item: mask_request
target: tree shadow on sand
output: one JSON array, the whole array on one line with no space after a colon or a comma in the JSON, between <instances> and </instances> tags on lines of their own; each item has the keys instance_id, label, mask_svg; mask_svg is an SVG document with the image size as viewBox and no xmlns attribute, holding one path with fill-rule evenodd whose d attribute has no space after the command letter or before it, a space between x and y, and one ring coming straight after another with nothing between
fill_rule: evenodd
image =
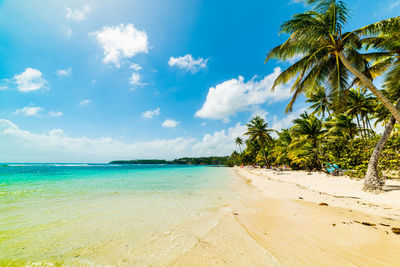
<instances>
[{"instance_id":1,"label":"tree shadow on sand","mask_svg":"<svg viewBox=\"0 0 400 267\"><path fill-rule=\"evenodd\" d=\"M383 187L383 191L388 192L398 190L400 190L400 186L398 185L386 185Z\"/></svg>"}]
</instances>

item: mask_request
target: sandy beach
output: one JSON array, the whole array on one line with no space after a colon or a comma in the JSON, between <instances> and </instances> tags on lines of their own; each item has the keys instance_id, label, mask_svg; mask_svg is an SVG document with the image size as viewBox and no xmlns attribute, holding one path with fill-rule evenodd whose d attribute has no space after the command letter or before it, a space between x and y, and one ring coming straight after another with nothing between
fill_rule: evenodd
<instances>
[{"instance_id":1,"label":"sandy beach","mask_svg":"<svg viewBox=\"0 0 400 267\"><path fill-rule=\"evenodd\" d=\"M269 170L256 170L233 168L237 178L232 186L237 194L237 198L224 205L231 210L221 221L219 225L200 239L198 245L176 260L173 266L374 266L397 266L400 261L400 235L393 233L393 228L400 228L400 181L388 181L384 193L378 194L365 193L361 190L363 182L343 177L334 177L321 173L314 173L309 176L307 172L291 171L277 174Z\"/></svg>"}]
</instances>

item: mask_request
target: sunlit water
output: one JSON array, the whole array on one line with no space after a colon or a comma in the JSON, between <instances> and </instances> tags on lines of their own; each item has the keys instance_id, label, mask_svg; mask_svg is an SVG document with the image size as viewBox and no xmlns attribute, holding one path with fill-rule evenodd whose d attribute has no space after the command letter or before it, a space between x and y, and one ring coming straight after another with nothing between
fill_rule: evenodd
<instances>
[{"instance_id":1,"label":"sunlit water","mask_svg":"<svg viewBox=\"0 0 400 267\"><path fill-rule=\"evenodd\" d=\"M125 166L121 165L75 164L11 164L0 167L0 266L51 266L55 265L90 266L148 266L163 266L169 264L199 243L199 238L216 226L220 218L228 211L224 206L230 193L228 188L233 176L231 171L226 168L150 165Z\"/></svg>"}]
</instances>

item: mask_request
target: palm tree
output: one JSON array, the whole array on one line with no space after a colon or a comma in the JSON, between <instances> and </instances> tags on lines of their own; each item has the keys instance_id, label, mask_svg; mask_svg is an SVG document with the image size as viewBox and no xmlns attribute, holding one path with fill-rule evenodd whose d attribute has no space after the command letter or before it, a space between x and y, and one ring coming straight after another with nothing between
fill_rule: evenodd
<instances>
[{"instance_id":1,"label":"palm tree","mask_svg":"<svg viewBox=\"0 0 400 267\"><path fill-rule=\"evenodd\" d=\"M274 148L273 148L271 156L275 158L275 164L285 164L289 165L290 163L288 156L288 146L291 144L292 140L289 129L282 129L278 134L278 138L276 139Z\"/></svg>"},{"instance_id":2,"label":"palm tree","mask_svg":"<svg viewBox=\"0 0 400 267\"><path fill-rule=\"evenodd\" d=\"M358 128L356 123L353 122L353 118L351 116L344 114L337 114L333 119L328 121L325 123L325 127L328 129L327 136L331 137L333 140L340 139L347 141L354 138L358 133L359 132L359 128Z\"/></svg>"},{"instance_id":3,"label":"palm tree","mask_svg":"<svg viewBox=\"0 0 400 267\"><path fill-rule=\"evenodd\" d=\"M357 118L357 124L361 132L364 137L371 131L373 131L372 127L370 122L369 115L373 113L375 109L376 105L376 99L370 95L366 95L360 88L356 89L349 89L347 96L347 101L345 109L346 109L346 114L353 118ZM361 126L360 121L362 124Z\"/></svg>"},{"instance_id":4,"label":"palm tree","mask_svg":"<svg viewBox=\"0 0 400 267\"><path fill-rule=\"evenodd\" d=\"M312 114L316 114L317 116L321 116L321 114L323 119L325 117L325 113L326 111L329 117L330 115L330 108L331 104L324 88L320 87L322 88L320 88L314 92L310 92L310 95L307 96L308 99L305 101L308 103L314 103L308 108L313 110Z\"/></svg>"},{"instance_id":5,"label":"palm tree","mask_svg":"<svg viewBox=\"0 0 400 267\"><path fill-rule=\"evenodd\" d=\"M296 56L301 56L301 59L282 72L275 81L272 91L278 85L286 83L297 77L292 87L293 96L285 111L291 111L294 103L301 93L309 91L315 91L318 87L325 86L328 93L338 104L343 93L348 87L351 73L377 97L398 121L400 121L400 112L384 94L374 86L370 78L363 73L368 66L368 62L358 51L363 47L358 35L354 32L345 32L344 27L349 17L349 11L345 3L341 0L304 0L305 3L312 6L311 10L301 14L294 15L292 19L283 23L280 32L291 35L286 42L274 48L268 53L266 61L274 58L286 61ZM391 24L392 29L399 29L400 17L397 17L395 23Z\"/></svg>"},{"instance_id":6,"label":"palm tree","mask_svg":"<svg viewBox=\"0 0 400 267\"><path fill-rule=\"evenodd\" d=\"M241 149L241 145L243 145L243 141L241 137L237 137L235 140L235 144L238 145L240 153L241 154L242 153Z\"/></svg>"},{"instance_id":7,"label":"palm tree","mask_svg":"<svg viewBox=\"0 0 400 267\"><path fill-rule=\"evenodd\" d=\"M293 140L289 146L289 157L296 163L302 165L306 165L311 170L315 168L320 170L323 166L321 159L321 142L324 136L327 131L324 128L322 121L318 119L315 115L308 115L306 112L302 114L301 113L300 118L294 120L294 126L290 130L291 135Z\"/></svg>"},{"instance_id":8,"label":"palm tree","mask_svg":"<svg viewBox=\"0 0 400 267\"><path fill-rule=\"evenodd\" d=\"M386 56L385 60L380 64L387 64L390 68L390 69L385 78L384 87L386 89L388 96L393 102L397 101L396 108L400 110L400 31L400 17L396 17L366 26L356 31L356 33L362 36L369 36L361 41L362 43L367 46L367 49L371 47L378 51L371 54L378 54L379 57ZM384 128L385 129L372 154L368 165L367 172L365 177L363 189L367 191L381 191L384 184L384 180L379 175L378 169L377 169L380 156L386 143L387 142L394 127L396 120L400 122L399 118L392 115ZM379 105L376 109L382 109ZM384 120L384 115L380 118Z\"/></svg>"},{"instance_id":9,"label":"palm tree","mask_svg":"<svg viewBox=\"0 0 400 267\"><path fill-rule=\"evenodd\" d=\"M268 129L268 125L265 121L264 119L259 116L255 116L250 122L251 123L246 124L247 128L248 128L246 133L244 134L249 136L249 141L252 142L256 142L260 145L265 162L266 166L269 166L268 162L265 149L268 142L273 142L273 139L270 134L276 130L270 129Z\"/></svg>"}]
</instances>

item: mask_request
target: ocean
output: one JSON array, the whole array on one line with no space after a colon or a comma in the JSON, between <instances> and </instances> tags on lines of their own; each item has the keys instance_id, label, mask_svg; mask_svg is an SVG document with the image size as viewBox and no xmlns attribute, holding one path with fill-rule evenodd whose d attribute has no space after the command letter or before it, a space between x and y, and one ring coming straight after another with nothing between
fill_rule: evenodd
<instances>
[{"instance_id":1,"label":"ocean","mask_svg":"<svg viewBox=\"0 0 400 267\"><path fill-rule=\"evenodd\" d=\"M157 266L169 265L199 243L199 238L218 225L218 221L229 211L225 206L232 193L229 188L233 178L232 169L199 166L143 165L75 164L8 164L0 166L0 266Z\"/></svg>"}]
</instances>

